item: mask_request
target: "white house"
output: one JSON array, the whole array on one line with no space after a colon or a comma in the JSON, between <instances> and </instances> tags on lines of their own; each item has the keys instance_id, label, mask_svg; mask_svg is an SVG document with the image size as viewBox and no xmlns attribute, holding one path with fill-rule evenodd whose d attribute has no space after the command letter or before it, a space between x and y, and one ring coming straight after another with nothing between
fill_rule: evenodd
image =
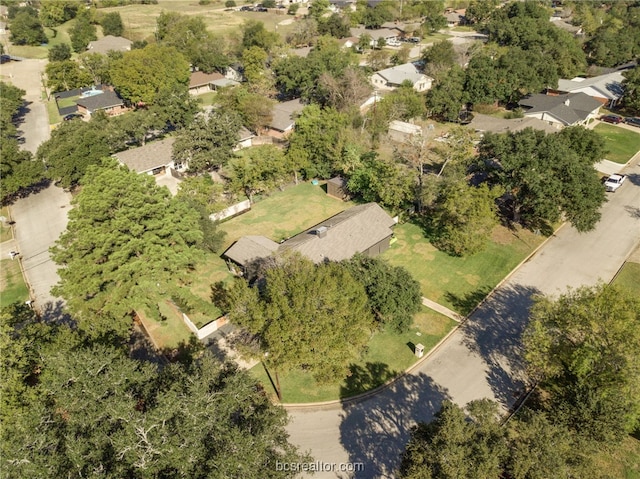
<instances>
[{"instance_id":1,"label":"white house","mask_svg":"<svg viewBox=\"0 0 640 479\"><path fill-rule=\"evenodd\" d=\"M432 87L433 79L420 71L417 66L412 63L408 63L399 65L376 72L371 76L371 82L375 89L380 90L392 90L402 85L405 81L409 81L415 90L419 92L423 92L428 90Z\"/></svg>"},{"instance_id":2,"label":"white house","mask_svg":"<svg viewBox=\"0 0 640 479\"><path fill-rule=\"evenodd\" d=\"M616 71L589 78L577 77L570 80L564 79L559 79L557 91L564 93L577 93L582 92L604 104L608 104L610 106L614 106L620 99L624 93L624 89L622 85L624 78L621 71Z\"/></svg>"}]
</instances>

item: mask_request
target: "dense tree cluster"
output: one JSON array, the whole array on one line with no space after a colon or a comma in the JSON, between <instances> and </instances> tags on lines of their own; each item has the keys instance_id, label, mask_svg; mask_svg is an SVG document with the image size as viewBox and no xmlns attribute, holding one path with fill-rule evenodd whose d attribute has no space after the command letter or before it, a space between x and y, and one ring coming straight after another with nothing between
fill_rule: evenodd
<instances>
[{"instance_id":1,"label":"dense tree cluster","mask_svg":"<svg viewBox=\"0 0 640 479\"><path fill-rule=\"evenodd\" d=\"M93 20L90 10L83 10L81 14L77 14L74 24L69 31L72 49L77 53L84 51L88 46L89 42L97 40L97 29L93 22Z\"/></svg>"},{"instance_id":2,"label":"dense tree cluster","mask_svg":"<svg viewBox=\"0 0 640 479\"><path fill-rule=\"evenodd\" d=\"M149 105L154 103L160 93L178 87L182 87L186 90L189 79L189 62L173 47L156 44L151 44L142 49L137 49L126 52L119 58L115 58L110 62L109 71L111 82L123 99L132 104L144 104Z\"/></svg>"},{"instance_id":3,"label":"dense tree cluster","mask_svg":"<svg viewBox=\"0 0 640 479\"><path fill-rule=\"evenodd\" d=\"M257 383L247 373L229 365L221 365L208 354L184 364L176 363L161 367L154 363L131 359L124 348L95 342L83 333L62 325L57 326L38 321L27 306L16 305L0 313L0 342L3 350L0 413L3 424L0 443L1 455L0 472L5 478L43 477L84 477L94 475L142 479L164 477L185 478L202 477L289 478L294 474L276 469L276 462L309 461L309 457L300 454L287 441L285 411L272 405Z\"/></svg>"},{"instance_id":4,"label":"dense tree cluster","mask_svg":"<svg viewBox=\"0 0 640 479\"><path fill-rule=\"evenodd\" d=\"M637 326L640 316L640 301L623 289L603 284L572 290L556 299L538 297L531 311L531 320L524 337L525 355L531 377L538 382L539 394L505 425L500 423L496 404L487 400L470 402L465 411L446 401L432 423L417 425L403 457L400 478L448 479L456 477L494 479L505 477L517 479L539 479L551 477L590 477L601 479L612 477L594 457L600 451L617 447L626 434L638 429L640 414L639 370L640 336Z\"/></svg>"},{"instance_id":5,"label":"dense tree cluster","mask_svg":"<svg viewBox=\"0 0 640 479\"><path fill-rule=\"evenodd\" d=\"M32 45L36 46L47 42L47 38L37 12L33 7L28 6L17 9L14 9L13 13L10 17L10 39L13 44L18 45Z\"/></svg>"},{"instance_id":6,"label":"dense tree cluster","mask_svg":"<svg viewBox=\"0 0 640 479\"><path fill-rule=\"evenodd\" d=\"M199 16L190 17L176 12L163 12L158 16L156 35L159 43L174 48L179 52L190 62L192 67L209 73L217 70L222 72L229 65L229 61L224 50L225 44L222 38L215 36L207 30L203 17Z\"/></svg>"},{"instance_id":7,"label":"dense tree cluster","mask_svg":"<svg viewBox=\"0 0 640 479\"><path fill-rule=\"evenodd\" d=\"M341 264L333 262L316 264L296 254L274 258L274 264L263 267L261 272L263 287L251 288L244 279L237 279L226 293L222 305L230 320L246 329L258 338L262 352L269 352L266 361L277 371L303 369L310 372L318 382L329 382L347 376L349 365L358 359L363 348L369 339L373 325L373 320L364 287Z\"/></svg>"},{"instance_id":8,"label":"dense tree cluster","mask_svg":"<svg viewBox=\"0 0 640 479\"><path fill-rule=\"evenodd\" d=\"M507 211L511 220L536 228L542 228L547 223L557 222L563 216L580 231L587 231L593 228L600 218L599 208L605 200L605 194L593 165L602 157L604 142L596 132L579 127L569 127L556 134L547 135L543 132L528 128L520 132L500 134L486 134L479 146L479 154L471 168L476 169L490 186L500 186L506 191L502 198L502 208Z\"/></svg>"},{"instance_id":9,"label":"dense tree cluster","mask_svg":"<svg viewBox=\"0 0 640 479\"><path fill-rule=\"evenodd\" d=\"M95 336L113 333L125 335L131 326L130 314L137 307L155 308L158 299L170 284L180 284L188 269L193 267L199 255L196 247L202 239L198 212L191 209L187 203L174 199L166 188L159 188L152 177L131 172L110 162L89 167L83 179L81 191L73 200L66 232L60 237L52 251L53 260L64 268L59 270L61 279L55 291L66 299L68 307L86 331Z\"/></svg>"}]
</instances>

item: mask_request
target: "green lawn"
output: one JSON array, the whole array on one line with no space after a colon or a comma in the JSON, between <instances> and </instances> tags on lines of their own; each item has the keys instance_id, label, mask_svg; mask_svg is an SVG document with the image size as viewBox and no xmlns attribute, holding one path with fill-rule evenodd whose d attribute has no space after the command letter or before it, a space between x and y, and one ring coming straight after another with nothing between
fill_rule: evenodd
<instances>
[{"instance_id":1,"label":"green lawn","mask_svg":"<svg viewBox=\"0 0 640 479\"><path fill-rule=\"evenodd\" d=\"M624 164L635 154L640 150L640 134L617 126L601 123L593 129L605 138L605 148L609 152L605 154L605 158L614 162Z\"/></svg>"},{"instance_id":2,"label":"green lawn","mask_svg":"<svg viewBox=\"0 0 640 479\"><path fill-rule=\"evenodd\" d=\"M166 319L158 321L147 311L138 311L138 317L158 348L162 350L175 348L183 344L188 344L192 336L191 332L183 321L181 316L176 309L170 306L165 301L159 304L159 309Z\"/></svg>"},{"instance_id":3,"label":"green lawn","mask_svg":"<svg viewBox=\"0 0 640 479\"><path fill-rule=\"evenodd\" d=\"M395 227L396 242L382 256L393 264L405 267L421 285L422 295L464 315L471 311L476 304L537 246L544 240L544 236L537 236L527 230L519 230L514 233L501 226L495 228L492 240L482 252L466 257L452 257L438 250L427 241L421 227L409 222Z\"/></svg>"},{"instance_id":4,"label":"green lawn","mask_svg":"<svg viewBox=\"0 0 640 479\"><path fill-rule=\"evenodd\" d=\"M53 99L45 102L49 119L49 124L52 125L56 124L62 121L61 117L59 114L58 108L56 103Z\"/></svg>"},{"instance_id":5,"label":"green lawn","mask_svg":"<svg viewBox=\"0 0 640 479\"><path fill-rule=\"evenodd\" d=\"M638 294L640 294L640 263L627 262L623 266L613 282L614 284L625 287Z\"/></svg>"},{"instance_id":6,"label":"green lawn","mask_svg":"<svg viewBox=\"0 0 640 479\"><path fill-rule=\"evenodd\" d=\"M220 224L220 229L227 233L224 250L241 237L247 235L261 235L276 241L295 235L348 208L354 204L327 196L322 186L315 186L310 183L303 183L277 192L263 199L258 198L250 211Z\"/></svg>"},{"instance_id":7,"label":"green lawn","mask_svg":"<svg viewBox=\"0 0 640 479\"><path fill-rule=\"evenodd\" d=\"M23 302L29 299L29 292L23 278L18 259L13 260L9 259L2 259L0 262L0 307L4 307L16 302Z\"/></svg>"},{"instance_id":8,"label":"green lawn","mask_svg":"<svg viewBox=\"0 0 640 479\"><path fill-rule=\"evenodd\" d=\"M4 217L7 221L0 224L0 243L9 240L13 238L11 227L7 223L9 220L9 212L7 206L0 208L0 216Z\"/></svg>"},{"instance_id":9,"label":"green lawn","mask_svg":"<svg viewBox=\"0 0 640 479\"><path fill-rule=\"evenodd\" d=\"M213 101L217 94L217 92L213 91L211 91L206 93L196 96L197 100L199 101L201 105L207 106L212 105Z\"/></svg>"},{"instance_id":10,"label":"green lawn","mask_svg":"<svg viewBox=\"0 0 640 479\"><path fill-rule=\"evenodd\" d=\"M640 437L629 435L622 442L622 443L614 448L604 448L595 458L600 470L605 470L610 474L606 477L625 479L640 479Z\"/></svg>"},{"instance_id":11,"label":"green lawn","mask_svg":"<svg viewBox=\"0 0 640 479\"><path fill-rule=\"evenodd\" d=\"M429 350L455 326L455 322L423 306L422 311L415 317L413 326L408 332L403 334L387 331L375 333L368 344L367 350L358 363L353 365L351 376L340 382L321 385L314 380L310 373L299 371L279 372L279 379L284 403L297 403L325 401L348 397L370 390L383 384L411 366L417 359L414 354L414 345L419 343L425 345L425 352ZM275 397L275 390L262 364L258 364L251 371L265 387L269 394ZM270 370L274 383L275 381L275 372Z\"/></svg>"},{"instance_id":12,"label":"green lawn","mask_svg":"<svg viewBox=\"0 0 640 479\"><path fill-rule=\"evenodd\" d=\"M63 43L70 44L69 30L72 25L73 27L74 20L69 21L54 28L56 29L48 28L44 29L48 39L48 43L43 46L26 46L11 45L9 48L10 53L16 56L28 58L43 59L48 58L48 51L52 46ZM99 27L97 31L101 31ZM101 37L99 33L97 37Z\"/></svg>"}]
</instances>

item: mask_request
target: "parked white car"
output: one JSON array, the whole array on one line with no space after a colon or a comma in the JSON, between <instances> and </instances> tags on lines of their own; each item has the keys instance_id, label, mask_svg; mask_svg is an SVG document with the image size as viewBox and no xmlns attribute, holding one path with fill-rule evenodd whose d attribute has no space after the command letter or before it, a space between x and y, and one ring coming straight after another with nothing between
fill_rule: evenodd
<instances>
[{"instance_id":1,"label":"parked white car","mask_svg":"<svg viewBox=\"0 0 640 479\"><path fill-rule=\"evenodd\" d=\"M609 176L606 180L604 184L607 192L615 192L624 182L627 176L623 175L614 174Z\"/></svg>"}]
</instances>

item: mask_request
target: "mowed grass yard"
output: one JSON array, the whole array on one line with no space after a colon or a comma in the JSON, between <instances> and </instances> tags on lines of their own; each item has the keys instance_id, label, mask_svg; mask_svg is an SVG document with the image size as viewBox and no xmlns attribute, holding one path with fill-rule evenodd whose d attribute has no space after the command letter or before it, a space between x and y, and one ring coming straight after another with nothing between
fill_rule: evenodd
<instances>
[{"instance_id":1,"label":"mowed grass yard","mask_svg":"<svg viewBox=\"0 0 640 479\"><path fill-rule=\"evenodd\" d=\"M23 302L29 300L29 293L21 272L19 260L16 258L15 260L7 259L0 260L0 307L5 307L16 302Z\"/></svg>"},{"instance_id":2,"label":"mowed grass yard","mask_svg":"<svg viewBox=\"0 0 640 479\"><path fill-rule=\"evenodd\" d=\"M225 250L241 237L247 235L261 235L277 242L301 232L346 209L354 204L336 199L327 195L322 185L315 186L310 183L302 183L277 192L267 197L259 198L250 211L225 222L220 225L220 229L226 232Z\"/></svg>"},{"instance_id":3,"label":"mowed grass yard","mask_svg":"<svg viewBox=\"0 0 640 479\"><path fill-rule=\"evenodd\" d=\"M157 5L132 5L100 9L99 12L120 12L125 26L125 35L132 40L152 39L156 28L156 20L162 11L174 11L188 16L198 15L202 16L211 33L223 35L231 34L240 35L239 28L246 20L254 20L263 22L267 30L276 31L284 37L293 27L293 23L279 24L286 20L292 21L294 17L284 14L277 14L269 12L241 12L224 9L224 1L213 1L208 5L199 5L196 0L159 0ZM244 2L237 1L238 6L243 6Z\"/></svg>"},{"instance_id":4,"label":"mowed grass yard","mask_svg":"<svg viewBox=\"0 0 640 479\"><path fill-rule=\"evenodd\" d=\"M0 243L6 241L11 240L13 237L12 231L10 225L8 224L9 218L9 212L7 207L2 207L0 210L0 216L7 218L5 222L0 223Z\"/></svg>"},{"instance_id":5,"label":"mowed grass yard","mask_svg":"<svg viewBox=\"0 0 640 479\"><path fill-rule=\"evenodd\" d=\"M614 280L613 284L627 288L640 296L640 263L630 262L626 262L623 266Z\"/></svg>"},{"instance_id":6,"label":"mowed grass yard","mask_svg":"<svg viewBox=\"0 0 640 479\"><path fill-rule=\"evenodd\" d=\"M601 123L593 129L605 138L605 148L608 152L605 154L605 158L614 162L624 164L634 155L640 150L640 133L636 132L617 126Z\"/></svg>"},{"instance_id":7,"label":"mowed grass yard","mask_svg":"<svg viewBox=\"0 0 640 479\"><path fill-rule=\"evenodd\" d=\"M351 376L343 380L328 384L318 384L308 372L299 371L278 372L282 395L282 403L301 403L327 401L349 397L370 390L383 384L408 368L417 361L414 351L415 344L425 345L425 353L431 349L455 326L455 322L423 306L414 319L414 323L408 332L402 334L391 331L381 331L374 333L361 359L351 367ZM272 397L276 397L275 388L271 381L275 381L275 371L268 371L272 374L270 379L263 365L259 363L250 372L264 385L265 389Z\"/></svg>"},{"instance_id":8,"label":"mowed grass yard","mask_svg":"<svg viewBox=\"0 0 640 479\"><path fill-rule=\"evenodd\" d=\"M544 241L544 237L522 229L511 231L499 225L494 230L492 238L483 251L467 257L454 257L440 251L428 242L421 227L410 222L396 226L395 231L396 241L382 256L392 264L405 267L421 285L422 295L453 310L465 315L522 260L539 245Z\"/></svg>"}]
</instances>

